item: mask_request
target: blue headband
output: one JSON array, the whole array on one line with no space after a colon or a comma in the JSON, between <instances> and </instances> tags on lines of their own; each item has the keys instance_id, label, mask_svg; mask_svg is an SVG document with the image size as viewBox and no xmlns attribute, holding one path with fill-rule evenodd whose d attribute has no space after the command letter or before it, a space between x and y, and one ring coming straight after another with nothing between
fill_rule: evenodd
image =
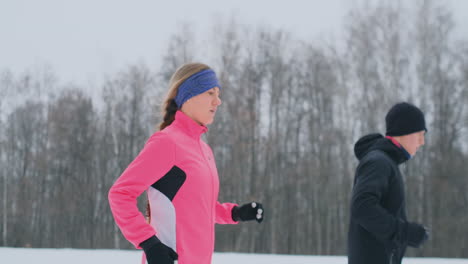
<instances>
[{"instance_id":1,"label":"blue headband","mask_svg":"<svg viewBox=\"0 0 468 264\"><path fill-rule=\"evenodd\" d=\"M210 69L206 69L196 73L191 76L187 79L179 86L177 95L175 101L179 109L180 109L185 102L192 97L200 94L206 91L215 87L221 88L218 82L218 80L214 71Z\"/></svg>"}]
</instances>

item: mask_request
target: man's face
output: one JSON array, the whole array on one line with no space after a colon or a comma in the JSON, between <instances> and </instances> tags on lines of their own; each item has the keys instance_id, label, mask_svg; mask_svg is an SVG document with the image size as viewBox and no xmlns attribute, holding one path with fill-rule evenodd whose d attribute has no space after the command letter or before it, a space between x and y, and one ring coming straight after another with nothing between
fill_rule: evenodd
<instances>
[{"instance_id":1,"label":"man's face","mask_svg":"<svg viewBox=\"0 0 468 264\"><path fill-rule=\"evenodd\" d=\"M406 149L411 156L415 155L419 148L425 144L425 131L421 131L417 132L399 137L400 139L399 141L402 146Z\"/></svg>"}]
</instances>

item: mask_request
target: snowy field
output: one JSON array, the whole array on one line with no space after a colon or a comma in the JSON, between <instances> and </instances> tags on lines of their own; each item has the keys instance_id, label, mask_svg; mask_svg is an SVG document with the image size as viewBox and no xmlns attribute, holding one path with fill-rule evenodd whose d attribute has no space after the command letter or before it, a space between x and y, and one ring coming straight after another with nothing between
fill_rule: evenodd
<instances>
[{"instance_id":1,"label":"snowy field","mask_svg":"<svg viewBox=\"0 0 468 264\"><path fill-rule=\"evenodd\" d=\"M141 252L134 250L91 250L69 249L34 249L12 248L0 248L0 264L28 264L32 263L41 264L81 264L85 263L89 264L98 263L124 264L141 263ZM236 264L240 263L245 264L347 264L346 257L312 256L275 255L263 254L251 254L229 253L215 253L212 264ZM409 264L468 264L468 259L453 259L431 258L406 258L402 263Z\"/></svg>"}]
</instances>

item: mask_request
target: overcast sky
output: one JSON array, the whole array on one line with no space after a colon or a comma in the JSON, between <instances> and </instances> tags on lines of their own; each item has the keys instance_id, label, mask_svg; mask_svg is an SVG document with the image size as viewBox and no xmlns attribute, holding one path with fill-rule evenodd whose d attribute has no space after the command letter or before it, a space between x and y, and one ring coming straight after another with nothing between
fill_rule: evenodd
<instances>
[{"instance_id":1,"label":"overcast sky","mask_svg":"<svg viewBox=\"0 0 468 264\"><path fill-rule=\"evenodd\" d=\"M288 30L301 39L323 38L338 35L343 25L343 17L355 1L351 0L212 0L184 1L116 0L0 0L0 70L9 69L16 73L47 64L56 72L61 81L83 83L101 78L106 73L110 74L132 63L143 62L149 65L156 65L165 49L169 36L175 32L182 21L187 21L193 23L197 32L208 32L217 19L234 16L240 23L250 25L268 25L274 28ZM453 7L458 33L468 37L468 0L446 0Z\"/></svg>"}]
</instances>

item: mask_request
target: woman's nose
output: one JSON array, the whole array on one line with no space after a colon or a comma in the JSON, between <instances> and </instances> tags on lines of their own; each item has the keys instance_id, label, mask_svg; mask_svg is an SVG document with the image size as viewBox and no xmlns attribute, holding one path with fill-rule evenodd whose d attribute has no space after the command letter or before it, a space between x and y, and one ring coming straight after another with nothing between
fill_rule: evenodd
<instances>
[{"instance_id":1,"label":"woman's nose","mask_svg":"<svg viewBox=\"0 0 468 264\"><path fill-rule=\"evenodd\" d=\"M222 104L222 101L217 95L213 103L214 105L218 105L218 106Z\"/></svg>"}]
</instances>

